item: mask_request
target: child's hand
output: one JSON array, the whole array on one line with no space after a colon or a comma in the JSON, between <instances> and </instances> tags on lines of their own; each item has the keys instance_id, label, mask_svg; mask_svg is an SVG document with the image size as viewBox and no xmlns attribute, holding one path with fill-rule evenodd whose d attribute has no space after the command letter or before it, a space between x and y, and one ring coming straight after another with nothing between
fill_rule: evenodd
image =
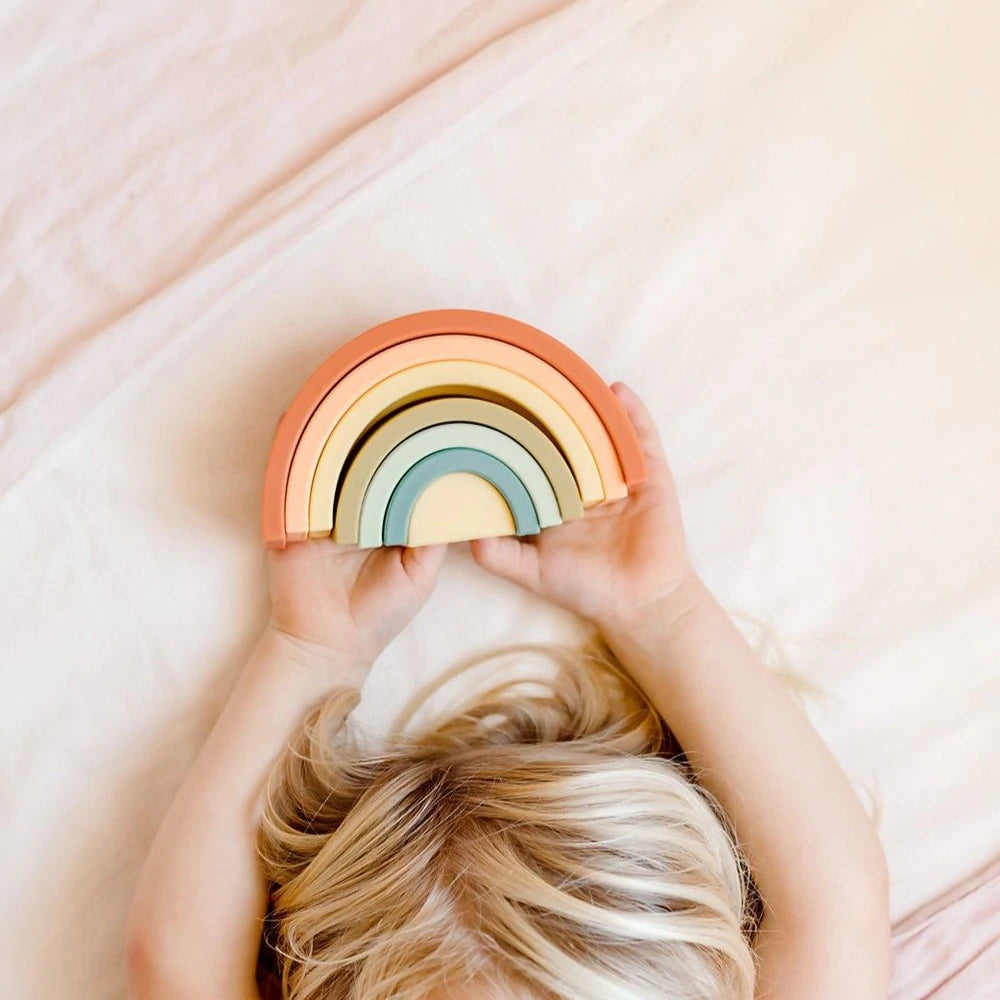
<instances>
[{"instance_id":1,"label":"child's hand","mask_svg":"<svg viewBox=\"0 0 1000 1000\"><path fill-rule=\"evenodd\" d=\"M410 549L398 548L360 549L342 546L326 540L312 540L270 553L272 627L322 655L331 655L370 664L420 609L432 590L447 547L442 545Z\"/></svg>"},{"instance_id":2,"label":"child's hand","mask_svg":"<svg viewBox=\"0 0 1000 1000\"><path fill-rule=\"evenodd\" d=\"M642 401L626 386L618 382L612 387L623 405L638 434L648 465L648 481L626 498L610 504L591 508L583 519L554 527L526 540L508 537L472 541L472 555L481 566L534 592L540 596L591 621L606 632L627 628L637 615L656 606L668 611L662 602L667 601L694 577L686 552L681 516L674 485L654 422Z\"/></svg>"}]
</instances>

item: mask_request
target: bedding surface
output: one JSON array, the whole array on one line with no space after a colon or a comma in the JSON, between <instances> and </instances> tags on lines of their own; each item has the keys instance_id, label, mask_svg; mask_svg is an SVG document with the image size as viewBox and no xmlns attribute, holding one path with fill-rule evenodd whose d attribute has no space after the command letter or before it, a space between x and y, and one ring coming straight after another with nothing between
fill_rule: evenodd
<instances>
[{"instance_id":1,"label":"bedding surface","mask_svg":"<svg viewBox=\"0 0 1000 1000\"><path fill-rule=\"evenodd\" d=\"M1000 456L1000 205L995 180L1000 124L988 96L1000 92L995 4L914 2L655 2L471 2L254 5L114 2L78 9L23 0L1 12L0 164L5 196L0 344L0 507L8 529L0 562L0 740L6 967L13 997L121 998L123 914L148 843L268 613L258 507L263 468L276 418L309 373L345 339L390 316L435 306L481 308L517 316L567 341L609 380L624 378L646 397L665 436L697 566L749 631L815 686L807 710L852 776L877 804L891 869L894 917L942 913L951 933L932 955L902 923L895 1000L926 997L971 960L961 921L987 935L979 954L996 956L996 892L960 908L949 895L1000 856L1000 630ZM430 605L374 669L359 714L373 732L383 731L417 688L466 655L524 639L575 639L578 624L480 573L456 546Z\"/></svg>"},{"instance_id":2,"label":"bedding surface","mask_svg":"<svg viewBox=\"0 0 1000 1000\"><path fill-rule=\"evenodd\" d=\"M890 1000L905 1000L916 997L938 1000L990 1000L997 995L997 985L1000 981L1000 864L995 864L933 903L910 916L894 930L896 969Z\"/></svg>"}]
</instances>

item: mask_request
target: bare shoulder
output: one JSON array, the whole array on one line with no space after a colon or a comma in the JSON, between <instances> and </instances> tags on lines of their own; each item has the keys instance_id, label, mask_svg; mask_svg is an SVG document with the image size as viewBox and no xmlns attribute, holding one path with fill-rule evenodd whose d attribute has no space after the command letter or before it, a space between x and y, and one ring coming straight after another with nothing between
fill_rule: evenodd
<instances>
[{"instance_id":1,"label":"bare shoulder","mask_svg":"<svg viewBox=\"0 0 1000 1000\"><path fill-rule=\"evenodd\" d=\"M891 936L887 909L876 908L855 922L832 922L828 925L814 918L798 928L784 932L762 923L755 944L759 971L758 975L757 1000L842 1000L887 1000L891 973Z\"/></svg>"}]
</instances>

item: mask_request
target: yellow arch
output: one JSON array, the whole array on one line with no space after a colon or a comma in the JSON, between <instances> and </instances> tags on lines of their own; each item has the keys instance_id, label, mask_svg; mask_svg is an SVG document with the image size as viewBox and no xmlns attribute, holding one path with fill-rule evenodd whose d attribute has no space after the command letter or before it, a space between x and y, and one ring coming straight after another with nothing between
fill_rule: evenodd
<instances>
[{"instance_id":1,"label":"yellow arch","mask_svg":"<svg viewBox=\"0 0 1000 1000\"><path fill-rule=\"evenodd\" d=\"M581 430L562 406L546 392L520 374L480 362L464 361L438 361L414 366L387 377L353 401L330 432L316 465L309 497L308 533L311 538L330 535L333 527L333 503L344 464L351 450L366 431L391 412L418 399L446 395L469 395L492 394L512 401L534 416L564 454L577 482L584 507L601 502L605 495L597 462Z\"/></svg>"},{"instance_id":2,"label":"yellow arch","mask_svg":"<svg viewBox=\"0 0 1000 1000\"><path fill-rule=\"evenodd\" d=\"M290 539L305 538L309 530L309 498L315 469L330 432L353 401L386 377L411 367L436 361L479 361L520 374L547 392L567 411L581 430L593 453L600 472L604 499L618 499L628 494L620 462L613 442L602 419L585 395L559 370L522 348L487 337L458 333L424 336L380 351L347 373L324 397L309 418L296 444L289 471L284 499L286 535Z\"/></svg>"}]
</instances>

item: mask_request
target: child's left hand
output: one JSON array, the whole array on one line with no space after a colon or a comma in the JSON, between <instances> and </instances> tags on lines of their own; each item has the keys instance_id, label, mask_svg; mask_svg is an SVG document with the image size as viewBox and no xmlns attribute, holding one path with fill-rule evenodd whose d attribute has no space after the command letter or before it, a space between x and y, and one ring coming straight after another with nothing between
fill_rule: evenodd
<instances>
[{"instance_id":1,"label":"child's left hand","mask_svg":"<svg viewBox=\"0 0 1000 1000\"><path fill-rule=\"evenodd\" d=\"M447 546L363 549L342 546L324 539L291 544L286 549L269 553L272 608L271 627L322 654L370 664L421 608L434 586Z\"/></svg>"}]
</instances>

